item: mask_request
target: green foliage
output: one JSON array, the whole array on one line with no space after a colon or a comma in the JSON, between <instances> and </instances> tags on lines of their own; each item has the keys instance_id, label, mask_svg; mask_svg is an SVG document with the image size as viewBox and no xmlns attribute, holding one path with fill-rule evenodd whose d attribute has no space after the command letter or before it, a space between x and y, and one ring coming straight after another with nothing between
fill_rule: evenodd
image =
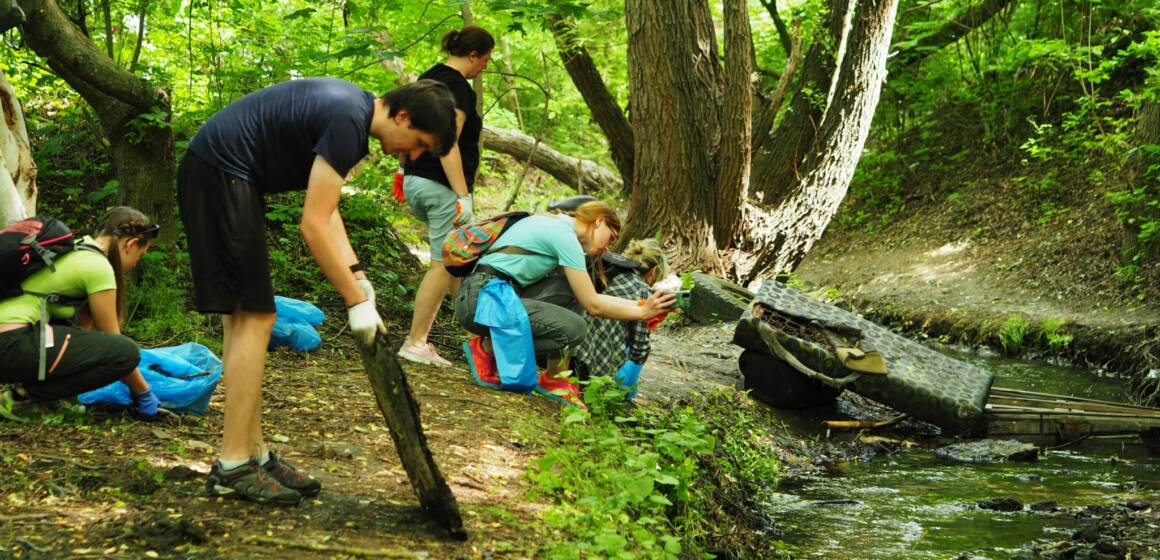
<instances>
[{"instance_id":1,"label":"green foliage","mask_svg":"<svg viewBox=\"0 0 1160 560\"><path fill-rule=\"evenodd\" d=\"M1001 324L998 333L1000 344L1006 353L1012 354L1017 353L1023 348L1024 340L1028 330L1028 324L1026 320L1018 316L1010 316Z\"/></svg>"},{"instance_id":2,"label":"green foliage","mask_svg":"<svg viewBox=\"0 0 1160 560\"><path fill-rule=\"evenodd\" d=\"M584 398L591 411L565 410L559 441L547 449L527 474L534 484L533 497L552 497L558 502L543 515L544 523L556 534L545 539L544 558L670 558L699 557L735 535L735 528L726 527L710 513L719 511L722 498L734 504L753 499L765 484L773 484L779 474L779 463L772 453L772 447L759 439L770 427L755 415L752 405L738 393L718 394L668 409L636 407L624 401L625 390L608 377L594 377L585 388ZM761 537L759 546L773 551L785 549L782 543Z\"/></svg>"},{"instance_id":3,"label":"green foliage","mask_svg":"<svg viewBox=\"0 0 1160 560\"><path fill-rule=\"evenodd\" d=\"M668 520L668 508L689 501L689 487L697 472L697 458L713 451L715 443L706 426L691 409L676 410L671 416L660 416L642 409L633 409L623 401L625 393L609 376L594 377L584 392L585 401L591 408L591 414L576 410L567 411L561 431L559 445L549 448L529 472L536 494L558 498L562 501L544 514L544 522L552 529L568 535L570 541L546 545L547 558L630 557L678 558L682 548L678 533Z\"/></svg>"},{"instance_id":4,"label":"green foliage","mask_svg":"<svg viewBox=\"0 0 1160 560\"><path fill-rule=\"evenodd\" d=\"M1058 351L1066 349L1071 343L1074 337L1073 335L1061 332L1065 324L1063 320L1052 318L1047 318L1039 325L1039 334L1042 342L1046 344L1049 349Z\"/></svg>"}]
</instances>

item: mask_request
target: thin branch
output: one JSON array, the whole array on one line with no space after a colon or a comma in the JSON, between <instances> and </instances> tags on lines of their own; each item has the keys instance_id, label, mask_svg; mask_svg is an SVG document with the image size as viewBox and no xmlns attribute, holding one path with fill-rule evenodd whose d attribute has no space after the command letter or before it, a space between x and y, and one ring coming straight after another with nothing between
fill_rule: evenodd
<instances>
[{"instance_id":1,"label":"thin branch","mask_svg":"<svg viewBox=\"0 0 1160 560\"><path fill-rule=\"evenodd\" d=\"M445 22L454 17L459 17L459 14L452 14L444 18L413 41L407 45L398 50L392 51L392 54L399 54L403 53L436 30ZM362 70L373 65L381 62L387 58L380 57L366 64L355 68L339 76L343 78L355 72Z\"/></svg>"},{"instance_id":2,"label":"thin branch","mask_svg":"<svg viewBox=\"0 0 1160 560\"><path fill-rule=\"evenodd\" d=\"M111 60L114 59L113 44L113 39L110 4L109 0L102 0L102 4L104 13L105 33L105 42L107 55Z\"/></svg>"},{"instance_id":3,"label":"thin branch","mask_svg":"<svg viewBox=\"0 0 1160 560\"><path fill-rule=\"evenodd\" d=\"M781 44L787 55L790 56L792 52L792 40L784 22L777 11L776 0L760 0L760 2L766 9L772 18L778 33Z\"/></svg>"},{"instance_id":4,"label":"thin branch","mask_svg":"<svg viewBox=\"0 0 1160 560\"><path fill-rule=\"evenodd\" d=\"M519 194L523 182L531 168L533 159L540 145L542 135L549 121L550 114L549 105L551 95L549 91L537 82L526 77L520 76L536 84L544 94L544 116L541 122L539 131L533 136L535 143L530 151L520 175L512 190L511 194L507 200L504 207L505 212L509 210L514 204ZM548 65L546 55L541 48L541 55L546 71Z\"/></svg>"},{"instance_id":5,"label":"thin branch","mask_svg":"<svg viewBox=\"0 0 1160 560\"><path fill-rule=\"evenodd\" d=\"M138 15L138 26L136 43L130 64L130 71L135 71L138 64L143 42L147 14L148 10L149 0L141 0Z\"/></svg>"},{"instance_id":6,"label":"thin branch","mask_svg":"<svg viewBox=\"0 0 1160 560\"><path fill-rule=\"evenodd\" d=\"M262 536L248 536L243 538L243 542L250 544L264 544L322 552L334 552L349 556L362 557L409 558L424 558L428 556L427 551L409 551L374 549L347 546L329 545L311 542L292 541Z\"/></svg>"}]
</instances>

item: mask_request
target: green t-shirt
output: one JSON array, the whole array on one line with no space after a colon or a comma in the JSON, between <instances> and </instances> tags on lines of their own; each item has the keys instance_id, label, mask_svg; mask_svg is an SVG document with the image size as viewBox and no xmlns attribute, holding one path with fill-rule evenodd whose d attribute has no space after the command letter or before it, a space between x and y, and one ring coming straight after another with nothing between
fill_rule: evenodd
<instances>
[{"instance_id":1,"label":"green t-shirt","mask_svg":"<svg viewBox=\"0 0 1160 560\"><path fill-rule=\"evenodd\" d=\"M573 218L562 215L533 215L519 221L510 227L491 248L492 252L482 257L479 262L492 267L508 275L525 287L533 284L546 276L558 267L586 270L584 253L575 233ZM524 255L494 252L500 248L515 246L536 254Z\"/></svg>"},{"instance_id":2,"label":"green t-shirt","mask_svg":"<svg viewBox=\"0 0 1160 560\"><path fill-rule=\"evenodd\" d=\"M97 252L77 248L55 261L55 272L46 267L27 278L21 285L26 292L54 293L80 298L99 292L117 288L113 269L107 257ZM40 321L41 297L25 294L16 297L0 301L0 324L31 324ZM76 314L76 308L71 306L50 304L48 309L51 319L70 319ZM82 242L92 244L94 240L86 236Z\"/></svg>"}]
</instances>

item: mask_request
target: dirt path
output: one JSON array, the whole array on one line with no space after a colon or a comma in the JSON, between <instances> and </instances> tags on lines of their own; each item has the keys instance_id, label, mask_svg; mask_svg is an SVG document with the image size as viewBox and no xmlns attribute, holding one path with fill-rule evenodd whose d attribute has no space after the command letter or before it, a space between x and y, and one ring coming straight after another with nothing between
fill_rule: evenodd
<instances>
[{"instance_id":1,"label":"dirt path","mask_svg":"<svg viewBox=\"0 0 1160 560\"><path fill-rule=\"evenodd\" d=\"M1013 277L1008 271L1018 263L1006 262L971 240L932 241L857 248L848 246L846 240L822 240L798 269L798 277L815 287L835 287L845 296L858 301L894 305L936 313L966 312L979 317L1004 317L1019 314L1033 324L1049 319L1058 319L1069 323L1109 328L1135 327L1160 325L1160 309L1144 304L1098 308L1070 297L1066 279L1051 283Z\"/></svg>"}]
</instances>

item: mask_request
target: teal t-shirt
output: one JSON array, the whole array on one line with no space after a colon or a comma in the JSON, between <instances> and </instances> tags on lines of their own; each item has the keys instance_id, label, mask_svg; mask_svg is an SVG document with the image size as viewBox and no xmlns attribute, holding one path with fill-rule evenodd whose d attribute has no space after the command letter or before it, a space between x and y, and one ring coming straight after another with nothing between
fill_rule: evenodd
<instances>
[{"instance_id":1,"label":"teal t-shirt","mask_svg":"<svg viewBox=\"0 0 1160 560\"><path fill-rule=\"evenodd\" d=\"M59 258L55 263L56 272L45 268L33 274L21 283L23 290L41 293L57 293L72 297L82 297L106 290L116 289L116 282L113 269L107 257L97 252L78 248ZM41 297L26 294L0 301L0 324L32 324L40 321ZM71 306L50 304L47 309L52 319L69 319L75 315L76 309ZM95 242L87 236L83 241L90 244Z\"/></svg>"},{"instance_id":2,"label":"teal t-shirt","mask_svg":"<svg viewBox=\"0 0 1160 560\"><path fill-rule=\"evenodd\" d=\"M491 248L492 252L482 257L478 262L492 267L506 274L524 286L533 284L546 276L558 267L586 270L585 255L576 235L572 218L564 215L534 215L523 219L510 227ZM524 255L493 252L508 246L516 246L536 254Z\"/></svg>"}]
</instances>

